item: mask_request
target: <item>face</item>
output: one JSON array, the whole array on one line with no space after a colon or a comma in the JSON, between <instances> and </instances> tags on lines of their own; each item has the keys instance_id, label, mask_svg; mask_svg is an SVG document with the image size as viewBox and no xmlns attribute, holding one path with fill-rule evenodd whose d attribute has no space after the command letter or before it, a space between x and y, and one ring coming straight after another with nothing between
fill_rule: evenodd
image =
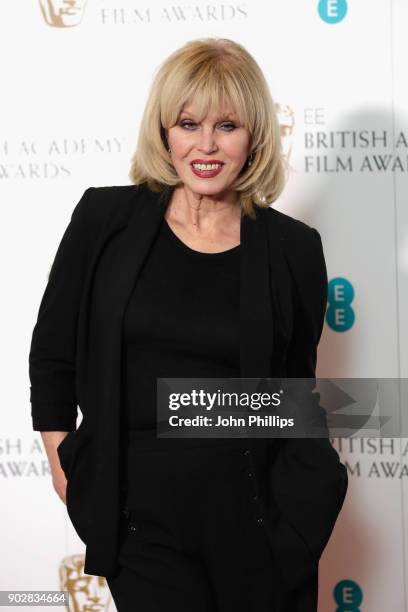
<instances>
[{"instance_id":1,"label":"face","mask_svg":"<svg viewBox=\"0 0 408 612\"><path fill-rule=\"evenodd\" d=\"M176 171L185 187L200 195L220 197L230 194L232 185L246 161L251 149L251 138L248 129L241 124L237 115L228 107L220 109L214 109L199 123L196 119L194 112L194 106L190 104L183 108L178 118L177 123L166 132L168 143L171 150L171 159ZM212 170L198 167L194 168L192 162L216 165Z\"/></svg>"}]
</instances>

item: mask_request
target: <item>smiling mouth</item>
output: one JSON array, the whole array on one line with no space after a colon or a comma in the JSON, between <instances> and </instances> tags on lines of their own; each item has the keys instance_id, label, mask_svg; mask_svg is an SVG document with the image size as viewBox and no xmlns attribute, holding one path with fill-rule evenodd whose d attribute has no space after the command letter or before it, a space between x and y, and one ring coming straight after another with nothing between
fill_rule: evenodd
<instances>
[{"instance_id":1,"label":"smiling mouth","mask_svg":"<svg viewBox=\"0 0 408 612\"><path fill-rule=\"evenodd\" d=\"M198 169L212 169L217 168L224 165L224 163L222 162L210 162L206 163L202 162L191 162L190 164L194 167Z\"/></svg>"},{"instance_id":2,"label":"smiling mouth","mask_svg":"<svg viewBox=\"0 0 408 612\"><path fill-rule=\"evenodd\" d=\"M198 163L190 163L190 167L195 175L201 178L212 178L220 173L225 163L214 163L210 164Z\"/></svg>"}]
</instances>

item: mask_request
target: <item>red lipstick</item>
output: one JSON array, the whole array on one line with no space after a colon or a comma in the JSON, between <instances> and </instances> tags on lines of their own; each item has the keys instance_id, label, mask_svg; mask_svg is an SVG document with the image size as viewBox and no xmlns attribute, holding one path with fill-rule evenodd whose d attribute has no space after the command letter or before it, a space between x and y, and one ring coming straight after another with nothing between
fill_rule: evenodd
<instances>
[{"instance_id":1,"label":"red lipstick","mask_svg":"<svg viewBox=\"0 0 408 612\"><path fill-rule=\"evenodd\" d=\"M193 159L190 163L193 173L197 176L201 178L211 178L219 174L223 168L224 162L214 159L209 160L199 159ZM206 170L196 168L192 165L193 163L198 164L219 164L218 168Z\"/></svg>"}]
</instances>

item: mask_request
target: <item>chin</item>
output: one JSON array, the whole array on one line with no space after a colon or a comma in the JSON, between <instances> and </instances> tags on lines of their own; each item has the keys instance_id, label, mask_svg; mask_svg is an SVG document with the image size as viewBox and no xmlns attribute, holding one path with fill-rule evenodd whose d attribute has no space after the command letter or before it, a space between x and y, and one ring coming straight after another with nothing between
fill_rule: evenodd
<instances>
[{"instance_id":1,"label":"chin","mask_svg":"<svg viewBox=\"0 0 408 612\"><path fill-rule=\"evenodd\" d=\"M195 192L200 193L207 195L216 195L229 189L231 185L226 185L223 183L215 183L210 184L211 179L199 179L198 177L196 181L184 181L184 185L191 189L191 190Z\"/></svg>"}]
</instances>

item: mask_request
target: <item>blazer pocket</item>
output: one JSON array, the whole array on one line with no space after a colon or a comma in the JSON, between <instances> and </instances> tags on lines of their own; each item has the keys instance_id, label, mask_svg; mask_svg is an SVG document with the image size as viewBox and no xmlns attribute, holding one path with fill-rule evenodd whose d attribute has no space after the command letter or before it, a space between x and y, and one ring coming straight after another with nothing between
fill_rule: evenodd
<instances>
[{"instance_id":1,"label":"blazer pocket","mask_svg":"<svg viewBox=\"0 0 408 612\"><path fill-rule=\"evenodd\" d=\"M60 462L62 468L68 481L70 473L71 474L77 451L86 437L85 431L79 428L77 430L69 432L65 438L60 442L56 449Z\"/></svg>"},{"instance_id":2,"label":"blazer pocket","mask_svg":"<svg viewBox=\"0 0 408 612\"><path fill-rule=\"evenodd\" d=\"M81 540L87 545L90 532L91 532L94 519L94 499L92 487L93 477L94 451L92 439L87 434L82 434L80 438L76 440L74 447L70 452L66 494L67 512L74 528Z\"/></svg>"},{"instance_id":3,"label":"blazer pocket","mask_svg":"<svg viewBox=\"0 0 408 612\"><path fill-rule=\"evenodd\" d=\"M277 520L275 520L268 530L273 554L277 570L279 574L285 590L293 590L299 588L307 582L318 570L319 560L313 556L307 544L303 538L291 524L282 516Z\"/></svg>"}]
</instances>

